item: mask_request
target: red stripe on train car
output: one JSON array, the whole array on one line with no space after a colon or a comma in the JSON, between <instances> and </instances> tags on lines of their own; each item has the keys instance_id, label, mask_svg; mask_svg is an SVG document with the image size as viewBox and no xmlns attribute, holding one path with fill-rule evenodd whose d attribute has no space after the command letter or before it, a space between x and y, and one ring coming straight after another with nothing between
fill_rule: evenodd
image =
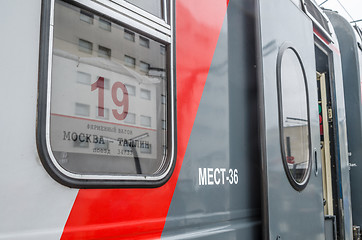
<instances>
[{"instance_id":1,"label":"red stripe on train car","mask_svg":"<svg viewBox=\"0 0 362 240\"><path fill-rule=\"evenodd\" d=\"M63 231L62 239L151 239L160 238L166 219L185 153L204 87L221 28L226 13L227 3L223 0L213 1L211 5L210 0L176 0L176 40L177 100L177 157L175 169L173 175L167 183L161 187L152 189L80 189Z\"/></svg>"},{"instance_id":2,"label":"red stripe on train car","mask_svg":"<svg viewBox=\"0 0 362 240\"><path fill-rule=\"evenodd\" d=\"M340 55L340 51L339 50L335 45L335 44L329 41L314 27L313 26L313 31L319 38L320 39L333 51L339 55Z\"/></svg>"}]
</instances>

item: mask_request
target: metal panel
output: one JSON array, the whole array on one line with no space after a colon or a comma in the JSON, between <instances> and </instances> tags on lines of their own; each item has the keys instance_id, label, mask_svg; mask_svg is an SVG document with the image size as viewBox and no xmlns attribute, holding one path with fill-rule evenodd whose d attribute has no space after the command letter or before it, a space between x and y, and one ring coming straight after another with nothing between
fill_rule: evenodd
<instances>
[{"instance_id":1,"label":"metal panel","mask_svg":"<svg viewBox=\"0 0 362 240\"><path fill-rule=\"evenodd\" d=\"M346 111L347 135L348 137L348 150L350 153L349 160L351 185L351 198L353 210L353 224L362 226L362 193L360 189L360 184L362 180L361 170L362 164L362 150L361 146L362 142L362 119L361 96L361 73L360 64L358 55L361 50L358 48L357 41L354 30L350 25L351 24L335 12L326 12L334 28L339 43L339 47L341 54L343 79L344 95ZM352 227L347 224L348 218L346 216L346 232ZM347 202L348 194L344 194L345 202ZM346 189L347 182L342 189ZM345 211L349 211L349 209L345 209Z\"/></svg>"},{"instance_id":2,"label":"metal panel","mask_svg":"<svg viewBox=\"0 0 362 240\"><path fill-rule=\"evenodd\" d=\"M322 181L320 171L319 133L317 99L317 85L315 75L315 64L313 31L312 22L291 1L285 0L260 0L257 8L260 26L259 33L260 44L259 48L259 66L261 66L259 73L259 85L261 117L261 143L262 149L264 210L263 214L264 226L264 239L324 239L324 224L322 190ZM309 181L304 189L295 190L288 181L283 165L280 143L277 84L277 59L280 48L285 42L289 42L298 53L304 68L308 91L310 126L311 156L310 161L312 161Z\"/></svg>"},{"instance_id":3,"label":"metal panel","mask_svg":"<svg viewBox=\"0 0 362 240\"><path fill-rule=\"evenodd\" d=\"M207 77L185 155L177 184L168 213L162 239L203 239L207 240L230 239L260 239L261 235L260 209L260 185L257 142L257 125L255 73L254 29L252 24L254 0L242 0L238 1L230 1L227 10L220 33L218 29L210 33L218 34L200 38L200 34L197 20L194 26L186 28L180 24L178 37L184 34L208 47L200 49L201 57L209 52L214 52L210 68L200 61L196 64L189 63L186 69L178 69L178 88L182 88L182 83L190 79L187 90L195 95L196 86L200 84L198 80L201 75ZM225 181L219 179L219 172L227 168L227 173L232 169L238 169L238 182L230 185L230 178L225 178ZM207 184L200 183L199 169L206 169L216 172L215 178L211 176ZM186 8L188 13L198 14L193 5L182 3L179 9ZM213 37L218 37L215 53L207 44ZM214 28L218 25L214 23L204 27L203 32L207 32L209 26ZM187 60L197 57L196 51L190 50L193 52ZM187 71L186 79L180 74L181 70ZM196 104L196 100L191 102L186 108L189 110L189 105ZM183 95L178 95L178 101L182 101ZM184 115L179 108L178 116ZM187 30L187 34L181 30Z\"/></svg>"},{"instance_id":4,"label":"metal panel","mask_svg":"<svg viewBox=\"0 0 362 240\"><path fill-rule=\"evenodd\" d=\"M12 239L43 240L60 239L66 222L77 194L79 190L66 188L53 181L47 174L40 162L37 151L36 140L36 108L38 92L38 76L40 21L42 2L38 0L24 1L2 1L1 14L4 20L0 24L2 31L8 36L1 39L1 45L6 47L2 48L2 56L0 60L2 68L2 85L1 89L2 97L7 101L1 101L0 105L1 109L6 109L6 113L1 116L0 123L3 127L0 148L1 153L0 184L1 191L0 198L0 239L7 240Z\"/></svg>"}]
</instances>

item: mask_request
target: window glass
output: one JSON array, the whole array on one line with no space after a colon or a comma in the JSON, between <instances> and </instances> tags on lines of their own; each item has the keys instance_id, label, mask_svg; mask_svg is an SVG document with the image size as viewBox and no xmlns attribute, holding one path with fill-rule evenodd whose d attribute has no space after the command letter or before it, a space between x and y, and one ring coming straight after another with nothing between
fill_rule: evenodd
<instances>
[{"instance_id":1,"label":"window glass","mask_svg":"<svg viewBox=\"0 0 362 240\"><path fill-rule=\"evenodd\" d=\"M151 92L149 90L145 89L141 89L141 90L140 94L142 99L149 100L151 100Z\"/></svg>"},{"instance_id":2,"label":"window glass","mask_svg":"<svg viewBox=\"0 0 362 240\"><path fill-rule=\"evenodd\" d=\"M88 41L83 39L79 39L79 50L86 53L91 54L92 54L93 46L93 44L92 43Z\"/></svg>"},{"instance_id":3,"label":"window glass","mask_svg":"<svg viewBox=\"0 0 362 240\"><path fill-rule=\"evenodd\" d=\"M136 90L135 86L130 85L126 84L125 85L129 96L136 96Z\"/></svg>"},{"instance_id":4,"label":"window glass","mask_svg":"<svg viewBox=\"0 0 362 240\"><path fill-rule=\"evenodd\" d=\"M91 83L91 75L87 73L81 72L78 71L77 74L77 82L80 83L88 85L92 84Z\"/></svg>"},{"instance_id":5,"label":"window glass","mask_svg":"<svg viewBox=\"0 0 362 240\"><path fill-rule=\"evenodd\" d=\"M135 42L135 33L130 31L126 29L124 29L124 38L130 41Z\"/></svg>"},{"instance_id":6,"label":"window glass","mask_svg":"<svg viewBox=\"0 0 362 240\"><path fill-rule=\"evenodd\" d=\"M134 5L160 18L163 18L162 5L163 0L146 0L148 1L142 0L127 0L125 1L129 2Z\"/></svg>"},{"instance_id":7,"label":"window glass","mask_svg":"<svg viewBox=\"0 0 362 240\"><path fill-rule=\"evenodd\" d=\"M283 53L280 66L280 90L282 110L280 114L282 123L281 125L282 131L282 146L284 164L287 168L288 173L297 184L303 184L307 178L308 174L310 155L309 121L307 95L306 83L303 69L298 57L293 49L287 48Z\"/></svg>"},{"instance_id":8,"label":"window glass","mask_svg":"<svg viewBox=\"0 0 362 240\"><path fill-rule=\"evenodd\" d=\"M125 123L129 123L134 124L136 123L136 114L132 113L129 112L127 115L127 116L124 120Z\"/></svg>"},{"instance_id":9,"label":"window glass","mask_svg":"<svg viewBox=\"0 0 362 240\"><path fill-rule=\"evenodd\" d=\"M80 20L81 20L90 24L93 24L94 16L93 14L89 12L84 10L80 10Z\"/></svg>"},{"instance_id":10,"label":"window glass","mask_svg":"<svg viewBox=\"0 0 362 240\"><path fill-rule=\"evenodd\" d=\"M149 40L148 39L141 36L139 37L140 45L147 48L151 47L149 45Z\"/></svg>"},{"instance_id":11,"label":"window glass","mask_svg":"<svg viewBox=\"0 0 362 240\"><path fill-rule=\"evenodd\" d=\"M166 49L164 45L160 45L160 53L161 55L165 55Z\"/></svg>"},{"instance_id":12,"label":"window glass","mask_svg":"<svg viewBox=\"0 0 362 240\"><path fill-rule=\"evenodd\" d=\"M111 49L101 46L98 46L98 56L106 58L109 58L107 59L111 58Z\"/></svg>"},{"instance_id":13,"label":"window glass","mask_svg":"<svg viewBox=\"0 0 362 240\"><path fill-rule=\"evenodd\" d=\"M148 73L150 66L151 65L145 62L142 62L141 60L140 65L140 70L146 73Z\"/></svg>"},{"instance_id":14,"label":"window glass","mask_svg":"<svg viewBox=\"0 0 362 240\"><path fill-rule=\"evenodd\" d=\"M98 176L106 176L105 179L111 179L115 176L125 176L130 179L134 176L159 176L165 172L168 166L164 149L167 144L167 133L163 128L163 120L167 119L166 109L167 105L166 99L169 80L167 76L168 69L167 58L159 53L160 42L152 39L147 39L150 49L132 42L138 32L131 31L117 22L102 19L94 13L84 12L78 8L62 1L56 0L54 16L54 33L51 74L49 141L52 160L61 171L72 177L77 176L81 179L103 179ZM141 68L135 67L141 56L147 60L147 69L151 66L157 70L157 74L151 75L146 74ZM99 21L99 25L84 24L86 17ZM142 90L141 96L149 101L140 100L136 95L136 87ZM80 11L84 16L79 19ZM152 5L145 1L144 5ZM104 29L112 31L108 34Z\"/></svg>"},{"instance_id":15,"label":"window glass","mask_svg":"<svg viewBox=\"0 0 362 240\"><path fill-rule=\"evenodd\" d=\"M111 31L111 22L102 18L99 18L99 27L105 30L110 31Z\"/></svg>"},{"instance_id":16,"label":"window glass","mask_svg":"<svg viewBox=\"0 0 362 240\"><path fill-rule=\"evenodd\" d=\"M135 58L125 55L124 59L125 65L126 65L130 67L135 68L136 61Z\"/></svg>"},{"instance_id":17,"label":"window glass","mask_svg":"<svg viewBox=\"0 0 362 240\"><path fill-rule=\"evenodd\" d=\"M151 127L151 117L147 116L140 116L140 124L143 126L147 127Z\"/></svg>"}]
</instances>

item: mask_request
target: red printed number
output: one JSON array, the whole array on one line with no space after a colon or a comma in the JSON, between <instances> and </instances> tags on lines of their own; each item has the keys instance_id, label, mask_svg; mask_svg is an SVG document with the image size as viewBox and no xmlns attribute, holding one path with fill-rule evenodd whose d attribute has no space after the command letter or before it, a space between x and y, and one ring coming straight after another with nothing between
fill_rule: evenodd
<instances>
[{"instance_id":1,"label":"red printed number","mask_svg":"<svg viewBox=\"0 0 362 240\"><path fill-rule=\"evenodd\" d=\"M117 119L120 120L124 120L126 117L128 113L129 102L128 99L128 92L124 84L120 82L117 82L113 84L111 93L114 104L119 107L123 107L123 108L120 114L118 109L112 109L113 116ZM98 89L98 116L100 116L104 117L104 78L99 76L98 80L91 85L91 91ZM123 95L122 99L118 99L118 92L119 88L122 92L122 96Z\"/></svg>"}]
</instances>

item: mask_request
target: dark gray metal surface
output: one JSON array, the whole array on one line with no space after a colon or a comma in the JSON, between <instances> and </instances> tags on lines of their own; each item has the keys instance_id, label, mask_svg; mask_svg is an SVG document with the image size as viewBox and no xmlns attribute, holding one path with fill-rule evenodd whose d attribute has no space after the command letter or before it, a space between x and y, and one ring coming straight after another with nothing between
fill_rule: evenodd
<instances>
[{"instance_id":1,"label":"dark gray metal surface","mask_svg":"<svg viewBox=\"0 0 362 240\"><path fill-rule=\"evenodd\" d=\"M240 0L238 1L230 1L213 58L183 163L179 178L168 214L162 238L167 239L261 239L259 156L257 146L258 142L256 96L254 37L253 0ZM238 170L238 184L200 185L198 168L222 168Z\"/></svg>"},{"instance_id":2,"label":"dark gray metal surface","mask_svg":"<svg viewBox=\"0 0 362 240\"><path fill-rule=\"evenodd\" d=\"M326 12L333 26L338 39L341 57L344 89L344 93L346 112L348 146L348 150L351 154L349 161L352 165L350 173L351 181L352 215L354 225L362 225L362 192L360 188L362 180L362 119L361 96L361 92L360 65L358 55L359 50L357 44L355 33L350 24L343 18L335 12L327 11Z\"/></svg>"},{"instance_id":3,"label":"dark gray metal surface","mask_svg":"<svg viewBox=\"0 0 362 240\"><path fill-rule=\"evenodd\" d=\"M262 101L261 109L264 120L261 125L262 133L263 168L264 204L264 221L265 239L324 239L324 224L321 174L316 175L314 159L310 158L313 162L309 181L305 189L299 192L294 189L289 182L284 171L280 147L276 70L277 58L280 46L287 41L298 51L305 69L308 89L311 136L311 150L319 149L319 135L316 80L313 32L312 24L305 14L290 1L286 0L259 0L260 10L259 14L260 26L260 66L261 73L260 82ZM317 151L317 167L320 174L320 151Z\"/></svg>"}]
</instances>

